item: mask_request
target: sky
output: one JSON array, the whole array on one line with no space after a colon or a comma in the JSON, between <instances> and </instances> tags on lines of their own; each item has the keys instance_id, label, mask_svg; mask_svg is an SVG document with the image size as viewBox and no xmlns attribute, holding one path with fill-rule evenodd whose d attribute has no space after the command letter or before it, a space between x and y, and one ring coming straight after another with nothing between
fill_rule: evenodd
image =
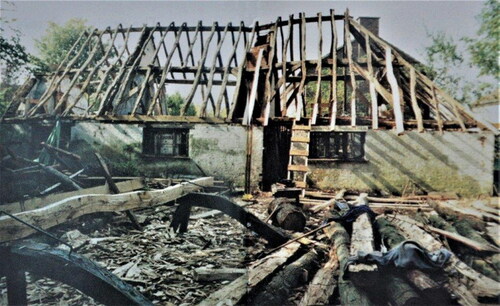
<instances>
[{"instance_id":1,"label":"sky","mask_svg":"<svg viewBox=\"0 0 500 306\"><path fill-rule=\"evenodd\" d=\"M20 31L22 43L30 53L37 54L34 41L44 35L48 22L63 23L72 18L84 18L88 24L98 28L115 27L120 23L124 26L149 24L153 25L159 22L164 25L172 22L193 24L202 19L204 24L211 24L214 20L222 24L231 21L237 24L241 21L250 26L257 19L261 24L275 21L279 15L287 19L288 15L303 12L308 16L312 16L319 12L326 14L333 8L337 14L342 14L348 7L352 16L357 17L361 16L380 17L380 36L416 58L423 61L424 48L430 44L427 32L443 32L457 39L464 36L474 36L479 26L476 16L481 12L483 1L7 1L1 0L2 20L15 20L8 25ZM3 28L7 28L6 36L13 33L4 23ZM474 74L466 70L461 73L470 73L471 79Z\"/></svg>"}]
</instances>

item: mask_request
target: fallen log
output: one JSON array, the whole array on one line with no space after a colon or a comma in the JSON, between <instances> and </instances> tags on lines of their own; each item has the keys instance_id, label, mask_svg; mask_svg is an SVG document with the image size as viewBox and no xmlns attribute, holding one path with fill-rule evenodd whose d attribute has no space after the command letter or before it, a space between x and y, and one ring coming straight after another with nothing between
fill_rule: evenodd
<instances>
[{"instance_id":1,"label":"fallen log","mask_svg":"<svg viewBox=\"0 0 500 306\"><path fill-rule=\"evenodd\" d=\"M273 305L283 305L287 303L290 295L292 294L293 290L301 284L307 282L307 275L313 273L317 265L318 256L317 252L313 249L294 262L288 265L274 277L272 279L264 288L248 301L247 305L264 305L268 304Z\"/></svg>"},{"instance_id":2,"label":"fallen log","mask_svg":"<svg viewBox=\"0 0 500 306\"><path fill-rule=\"evenodd\" d=\"M65 199L79 195L94 194L106 194L110 193L108 184L103 186L100 186L88 188L76 191L62 193L52 194L46 196L33 198L23 201L4 204L0 205L0 209L9 213L14 214L25 211L34 210ZM144 188L145 184L143 179L136 179L132 180L116 183L117 187L123 192L128 192Z\"/></svg>"},{"instance_id":3,"label":"fallen log","mask_svg":"<svg viewBox=\"0 0 500 306\"><path fill-rule=\"evenodd\" d=\"M441 202L437 201L428 201L429 205L433 208L441 215L446 218L446 216L454 216L460 219L465 219L471 222L474 227L479 230L484 230L486 226L486 222L491 222L500 223L500 217L496 215L490 213L484 212L479 211L470 207L461 207L459 201L445 201Z\"/></svg>"},{"instance_id":4,"label":"fallen log","mask_svg":"<svg viewBox=\"0 0 500 306\"><path fill-rule=\"evenodd\" d=\"M287 262L289 258L296 254L300 247L299 243L295 242L280 249L280 250L252 263L247 270L247 274L244 274L228 285L220 289L213 293L199 304L204 306L219 305L220 302L227 303L234 305L245 302L242 300L252 288L256 286L274 272Z\"/></svg>"},{"instance_id":5,"label":"fallen log","mask_svg":"<svg viewBox=\"0 0 500 306\"><path fill-rule=\"evenodd\" d=\"M47 229L57 225L77 218L81 216L97 212L108 212L123 211L132 209L150 207L163 204L177 199L191 192L200 190L204 187L213 185L213 178L207 177L197 179L160 190L150 191L140 191L125 193L114 195L83 195L71 197L38 209L19 213L15 215L17 217L28 223L35 225L43 229ZM35 230L26 226L7 216L0 216L0 242L23 238L35 232Z\"/></svg>"},{"instance_id":6,"label":"fallen log","mask_svg":"<svg viewBox=\"0 0 500 306\"><path fill-rule=\"evenodd\" d=\"M74 153L58 148L46 143L42 142L41 145L48 150L54 152L61 154L65 156L74 160L79 161L81 160L81 157L78 155Z\"/></svg>"},{"instance_id":7,"label":"fallen log","mask_svg":"<svg viewBox=\"0 0 500 306\"><path fill-rule=\"evenodd\" d=\"M321 305L330 304L330 300L334 292L337 285L336 277L338 274L339 264L337 255L337 251L334 244L332 242L328 255L328 260L324 266L318 270L308 287L299 305ZM325 232L330 240L333 238L333 224L328 227L332 230L326 230L329 228L325 228Z\"/></svg>"},{"instance_id":8,"label":"fallen log","mask_svg":"<svg viewBox=\"0 0 500 306\"><path fill-rule=\"evenodd\" d=\"M374 241L373 230L370 218L368 214L364 213L356 219L352 226L352 230L350 250L350 255L354 256L358 255L358 252L370 253L374 251ZM348 270L349 272L349 276L352 280L355 283L359 286L372 286L377 279L376 272L379 270L375 264L354 264L349 266Z\"/></svg>"},{"instance_id":9,"label":"fallen log","mask_svg":"<svg viewBox=\"0 0 500 306\"><path fill-rule=\"evenodd\" d=\"M299 231L303 231L306 223L306 217L301 208L291 203L288 198L277 198L270 202L268 208L268 212L270 215L274 225L282 228L286 230Z\"/></svg>"},{"instance_id":10,"label":"fallen log","mask_svg":"<svg viewBox=\"0 0 500 306\"><path fill-rule=\"evenodd\" d=\"M403 273L410 284L421 292L427 297L432 297L432 298L436 305L450 304L449 299L442 286L435 281L426 273L416 269L410 269L401 273ZM383 245L390 250L396 247L406 239L400 233L385 217L380 216L376 218L375 223L379 232ZM390 278L388 278L388 287L392 287L396 283L406 283L401 286L402 295L395 290L389 290L388 295L392 301L399 301L399 304L402 305L413 302L420 302L416 304L424 304L416 292L412 290L405 280Z\"/></svg>"},{"instance_id":11,"label":"fallen log","mask_svg":"<svg viewBox=\"0 0 500 306\"><path fill-rule=\"evenodd\" d=\"M344 269L347 263L349 256L349 237L344 227L337 223L334 223L333 228L333 240L340 266L339 287L340 300L342 305L372 305L372 304L365 292L355 287L351 281L344 277Z\"/></svg>"},{"instance_id":12,"label":"fallen log","mask_svg":"<svg viewBox=\"0 0 500 306\"><path fill-rule=\"evenodd\" d=\"M483 299L487 299L496 300L500 293L498 289L500 285L499 283L475 271L457 258L456 256L452 255L444 269L449 279L449 285L453 292L458 298L459 303L463 305L475 305ZM444 246L425 231L419 227L413 224L411 219L405 216L399 215L389 217L390 222L394 225L407 237L418 242L426 247L430 251L436 251Z\"/></svg>"}]
</instances>

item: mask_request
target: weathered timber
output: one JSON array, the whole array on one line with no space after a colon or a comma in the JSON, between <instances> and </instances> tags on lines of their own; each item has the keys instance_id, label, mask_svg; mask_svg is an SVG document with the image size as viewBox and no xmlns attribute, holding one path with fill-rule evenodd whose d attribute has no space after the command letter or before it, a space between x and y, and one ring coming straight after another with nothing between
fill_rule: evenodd
<instances>
[{"instance_id":1,"label":"weathered timber","mask_svg":"<svg viewBox=\"0 0 500 306\"><path fill-rule=\"evenodd\" d=\"M263 305L267 304L274 305L281 305L285 304L295 288L307 281L307 274L313 272L317 266L318 255L316 251L311 250L294 262L288 265L274 277L272 279L269 283L248 302L248 305Z\"/></svg>"},{"instance_id":2,"label":"weathered timber","mask_svg":"<svg viewBox=\"0 0 500 306\"><path fill-rule=\"evenodd\" d=\"M60 249L57 249L45 244L24 241L0 248L0 252L2 264L0 266L0 274L7 274L11 271L26 271L36 275L50 278L69 285L79 290L85 294L93 298L98 302L108 305L152 305L152 303L142 296L135 288L121 280L109 271L86 258L76 253L68 254L68 252Z\"/></svg>"},{"instance_id":3,"label":"weathered timber","mask_svg":"<svg viewBox=\"0 0 500 306\"><path fill-rule=\"evenodd\" d=\"M180 204L176 210L172 219L171 226L175 231L186 232L187 230L189 218L192 206L196 206L219 210L238 221L248 229L253 231L260 235L269 242L269 244L274 246L279 245L287 241L288 239L285 235L269 225L265 223L243 208L224 197L210 194L198 193L191 193L178 200L179 204Z\"/></svg>"},{"instance_id":4,"label":"weathered timber","mask_svg":"<svg viewBox=\"0 0 500 306\"><path fill-rule=\"evenodd\" d=\"M449 201L428 201L429 205L435 209L439 214L445 217L448 216L455 216L459 219L465 219L471 222L474 227L479 230L484 230L487 222L491 222L500 223L500 217L486 212L482 212L470 207L461 207L458 201L451 200Z\"/></svg>"},{"instance_id":5,"label":"weathered timber","mask_svg":"<svg viewBox=\"0 0 500 306\"><path fill-rule=\"evenodd\" d=\"M486 226L486 233L489 238L498 246L500 247L500 227L498 224L489 222Z\"/></svg>"},{"instance_id":6,"label":"weathered timber","mask_svg":"<svg viewBox=\"0 0 500 306\"><path fill-rule=\"evenodd\" d=\"M90 213L123 211L138 208L150 207L163 204L177 199L191 192L200 190L204 187L213 186L213 178L209 177L204 177L159 190L151 191L140 191L125 193L114 195L81 195L72 197L59 201L38 209L19 213L15 215L24 221L35 225L41 228L46 229ZM22 238L32 234L34 230L26 226L7 216L0 216L0 241L7 241Z\"/></svg>"},{"instance_id":7,"label":"weathered timber","mask_svg":"<svg viewBox=\"0 0 500 306\"><path fill-rule=\"evenodd\" d=\"M233 280L237 279L239 277L246 274L247 270L239 268L227 268L213 269L202 267L194 269L194 276L195 280L207 282L208 281Z\"/></svg>"},{"instance_id":8,"label":"weathered timber","mask_svg":"<svg viewBox=\"0 0 500 306\"><path fill-rule=\"evenodd\" d=\"M99 153L96 152L94 153L103 171L105 179L109 187L112 194L119 194L120 192L119 188L118 187L113 180L110 172L105 161ZM142 230L142 228L134 214L129 210L126 210L125 212L127 216L137 230Z\"/></svg>"},{"instance_id":9,"label":"weathered timber","mask_svg":"<svg viewBox=\"0 0 500 306\"><path fill-rule=\"evenodd\" d=\"M337 255L340 265L339 290L340 298L342 305L372 305L372 304L365 292L359 289L348 279L344 279L344 269L348 259L350 257L349 248L349 237L344 227L337 223L334 223L333 227L333 239L336 250Z\"/></svg>"},{"instance_id":10,"label":"weathered timber","mask_svg":"<svg viewBox=\"0 0 500 306\"><path fill-rule=\"evenodd\" d=\"M271 220L273 221L273 224L287 230L298 231L303 231L306 223L306 217L301 208L294 204L290 203L290 199L286 198L278 198L269 203L268 211L271 216Z\"/></svg>"},{"instance_id":11,"label":"weathered timber","mask_svg":"<svg viewBox=\"0 0 500 306\"><path fill-rule=\"evenodd\" d=\"M434 300L438 304L448 304L449 300L448 295L441 286L426 273L415 269L410 269L403 272L408 282L410 282L412 286ZM380 216L376 218L375 223L382 240L382 244L389 249L392 249L396 247L406 239L401 234L385 217ZM401 300L397 297L408 297L408 302L415 301L416 293L411 291L407 284L403 284L401 288L404 294L399 294L397 291L389 290L388 295L391 300ZM394 285L394 283L406 283L406 280L387 278L388 282L387 286L390 287ZM404 300L401 304L405 304Z\"/></svg>"},{"instance_id":12,"label":"weathered timber","mask_svg":"<svg viewBox=\"0 0 500 306\"><path fill-rule=\"evenodd\" d=\"M375 250L374 243L373 229L369 215L365 212L356 219L352 226L352 230L350 250L351 256L355 256L360 252L370 253ZM372 286L378 276L372 272L378 271L377 265L371 264L356 264L354 265L350 265L348 269L350 278L359 286Z\"/></svg>"},{"instance_id":13,"label":"weathered timber","mask_svg":"<svg viewBox=\"0 0 500 306\"><path fill-rule=\"evenodd\" d=\"M207 298L198 305L217 305L221 302L229 302L233 305L244 302L244 298L249 290L256 286L282 266L299 250L300 244L296 242L280 248L280 250L254 262L249 266L247 274L243 275L226 286L213 293Z\"/></svg>"},{"instance_id":14,"label":"weathered timber","mask_svg":"<svg viewBox=\"0 0 500 306\"><path fill-rule=\"evenodd\" d=\"M449 279L449 286L452 288L453 292L458 298L459 303L463 305L475 305L483 299L497 299L500 293L498 289L500 285L499 283L475 271L457 258L456 256L452 255L444 269ZM425 246L430 251L436 251L444 246L425 231L412 223L411 219L405 216L398 215L389 217L390 222L394 225L408 238L416 241Z\"/></svg>"},{"instance_id":15,"label":"weathered timber","mask_svg":"<svg viewBox=\"0 0 500 306\"><path fill-rule=\"evenodd\" d=\"M75 191L55 194L51 194L46 196L34 198L23 201L4 204L1 206L1 210L5 211L12 214L37 209L64 199L76 196L90 194L106 194L111 193L107 184L103 186L98 186ZM145 184L143 179L135 179L117 183L116 182L117 187L123 192L128 192L144 188Z\"/></svg>"},{"instance_id":16,"label":"weathered timber","mask_svg":"<svg viewBox=\"0 0 500 306\"><path fill-rule=\"evenodd\" d=\"M337 251L334 244L332 244L328 253L328 260L323 267L318 270L308 287L299 305L322 305L329 304L337 284L336 276L338 276L339 264L337 255ZM332 230L325 230L325 231L331 240L333 235L334 223L328 227Z\"/></svg>"}]
</instances>

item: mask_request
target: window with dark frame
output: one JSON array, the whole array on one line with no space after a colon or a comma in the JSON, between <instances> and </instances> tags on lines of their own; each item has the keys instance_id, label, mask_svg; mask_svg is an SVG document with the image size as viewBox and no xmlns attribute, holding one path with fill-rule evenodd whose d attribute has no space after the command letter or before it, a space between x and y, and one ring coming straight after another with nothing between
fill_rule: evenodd
<instances>
[{"instance_id":1,"label":"window with dark frame","mask_svg":"<svg viewBox=\"0 0 500 306\"><path fill-rule=\"evenodd\" d=\"M143 135L143 154L161 157L189 157L189 129L181 128L167 129L169 128L145 128Z\"/></svg>"},{"instance_id":2,"label":"window with dark frame","mask_svg":"<svg viewBox=\"0 0 500 306\"><path fill-rule=\"evenodd\" d=\"M365 161L364 155L365 155L364 147L366 132L312 132L311 134L309 156L310 159L325 159L341 161Z\"/></svg>"}]
</instances>

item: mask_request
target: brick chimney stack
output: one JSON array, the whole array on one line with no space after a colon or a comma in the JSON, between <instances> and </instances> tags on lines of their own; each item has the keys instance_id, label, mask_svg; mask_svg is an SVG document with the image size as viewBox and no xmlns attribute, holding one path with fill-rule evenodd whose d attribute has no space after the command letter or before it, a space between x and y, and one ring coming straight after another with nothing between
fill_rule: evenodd
<instances>
[{"instance_id":1,"label":"brick chimney stack","mask_svg":"<svg viewBox=\"0 0 500 306\"><path fill-rule=\"evenodd\" d=\"M357 20L362 26L366 28L374 34L378 36L379 34L379 22L380 18L378 17L359 17ZM359 53L359 56L363 57L365 53L363 49L364 48L361 48L357 42L353 42L353 54L354 58L357 58Z\"/></svg>"}]
</instances>

